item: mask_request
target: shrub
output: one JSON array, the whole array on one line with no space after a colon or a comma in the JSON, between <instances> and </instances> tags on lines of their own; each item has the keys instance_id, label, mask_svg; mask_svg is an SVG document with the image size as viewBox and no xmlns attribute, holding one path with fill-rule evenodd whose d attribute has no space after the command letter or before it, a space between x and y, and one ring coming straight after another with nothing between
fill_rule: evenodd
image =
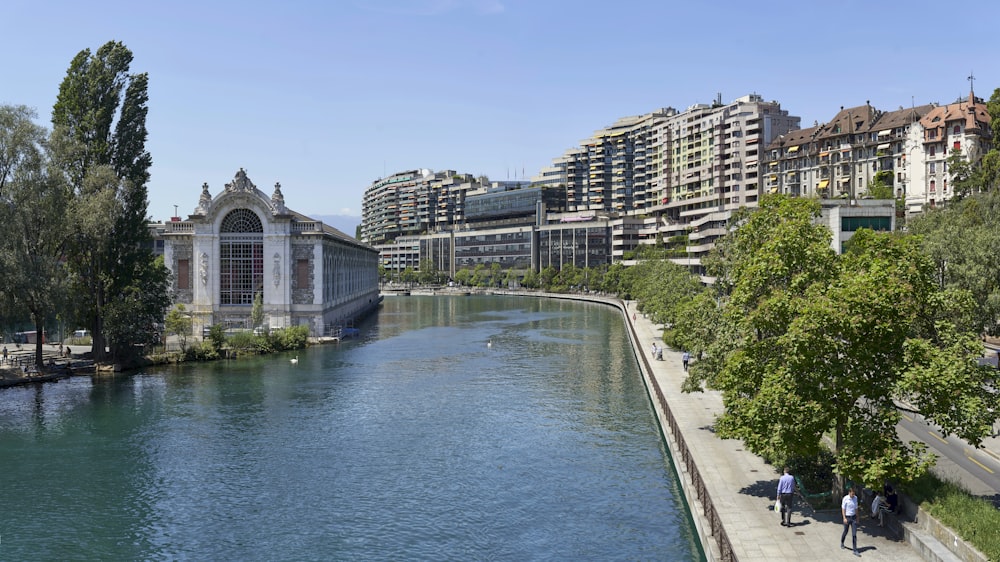
<instances>
[{"instance_id":1,"label":"shrub","mask_svg":"<svg viewBox=\"0 0 1000 562\"><path fill-rule=\"evenodd\" d=\"M235 332L226 339L229 346L235 353L243 355L260 353L268 350L269 347L265 338L257 336L248 331Z\"/></svg>"},{"instance_id":2,"label":"shrub","mask_svg":"<svg viewBox=\"0 0 1000 562\"><path fill-rule=\"evenodd\" d=\"M270 348L276 351L283 351L295 349L300 349L306 347L308 340L309 330L307 326L295 326L282 329L274 330L267 337Z\"/></svg>"},{"instance_id":3,"label":"shrub","mask_svg":"<svg viewBox=\"0 0 1000 562\"><path fill-rule=\"evenodd\" d=\"M207 340L195 345L191 346L186 349L184 355L185 360L203 360L217 360L220 356L219 350L215 346L212 341Z\"/></svg>"}]
</instances>

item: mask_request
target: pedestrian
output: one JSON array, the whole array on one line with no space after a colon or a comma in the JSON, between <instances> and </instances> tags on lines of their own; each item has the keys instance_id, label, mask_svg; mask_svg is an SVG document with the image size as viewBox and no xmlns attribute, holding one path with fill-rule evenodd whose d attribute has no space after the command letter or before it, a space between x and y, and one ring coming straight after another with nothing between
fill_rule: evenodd
<instances>
[{"instance_id":1,"label":"pedestrian","mask_svg":"<svg viewBox=\"0 0 1000 562\"><path fill-rule=\"evenodd\" d=\"M791 526L791 516L793 497L795 490L795 482L794 478L790 473L790 468L786 466L783 470L783 474L779 480L777 488L777 496L780 501L781 523L782 526Z\"/></svg>"},{"instance_id":2,"label":"pedestrian","mask_svg":"<svg viewBox=\"0 0 1000 562\"><path fill-rule=\"evenodd\" d=\"M4 346L2 352L3 363L5 364L7 363L8 355L8 350L6 346Z\"/></svg>"},{"instance_id":3,"label":"pedestrian","mask_svg":"<svg viewBox=\"0 0 1000 562\"><path fill-rule=\"evenodd\" d=\"M846 549L844 542L849 529L852 531L852 543L854 556L861 556L857 548L858 502L854 488L852 486L842 500L843 531L840 543L841 549Z\"/></svg>"},{"instance_id":4,"label":"pedestrian","mask_svg":"<svg viewBox=\"0 0 1000 562\"><path fill-rule=\"evenodd\" d=\"M685 373L688 369L690 359L690 355L688 351L684 351L682 355L682 359L683 367Z\"/></svg>"},{"instance_id":5,"label":"pedestrian","mask_svg":"<svg viewBox=\"0 0 1000 562\"><path fill-rule=\"evenodd\" d=\"M887 500L886 499L882 492L878 492L871 505L870 517L873 519L878 519L880 528L884 526L885 520L884 515L890 511Z\"/></svg>"}]
</instances>

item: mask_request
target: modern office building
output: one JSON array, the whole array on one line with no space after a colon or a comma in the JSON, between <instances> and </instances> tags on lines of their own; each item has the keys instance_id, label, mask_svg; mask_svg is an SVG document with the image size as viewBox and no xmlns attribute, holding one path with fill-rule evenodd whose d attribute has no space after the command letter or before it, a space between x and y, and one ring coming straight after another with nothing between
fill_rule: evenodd
<instances>
[{"instance_id":1,"label":"modern office building","mask_svg":"<svg viewBox=\"0 0 1000 562\"><path fill-rule=\"evenodd\" d=\"M254 301L259 295L262 301L265 325L271 328L307 325L311 335L326 335L336 326L363 315L379 303L378 251L330 227L286 207L280 185L276 183L271 197L258 190L242 169L214 198L205 183L198 204L186 220L162 224L165 266L172 272L172 290L176 303L183 303L191 315L195 329L221 324L227 327L248 328Z\"/></svg>"}]
</instances>

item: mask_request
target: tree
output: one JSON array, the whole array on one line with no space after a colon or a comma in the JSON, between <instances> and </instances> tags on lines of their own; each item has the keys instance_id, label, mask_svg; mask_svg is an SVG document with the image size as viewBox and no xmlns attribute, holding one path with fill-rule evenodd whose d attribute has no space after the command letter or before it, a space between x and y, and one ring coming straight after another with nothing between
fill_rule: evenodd
<instances>
[{"instance_id":1,"label":"tree","mask_svg":"<svg viewBox=\"0 0 1000 562\"><path fill-rule=\"evenodd\" d=\"M385 266L381 263L378 264L378 268L379 288L381 292L387 277L387 272Z\"/></svg>"},{"instance_id":2,"label":"tree","mask_svg":"<svg viewBox=\"0 0 1000 562\"><path fill-rule=\"evenodd\" d=\"M252 328L255 330L262 325L264 313L263 312L263 302L262 291L257 291L254 297L254 300L251 311L251 320Z\"/></svg>"},{"instance_id":3,"label":"tree","mask_svg":"<svg viewBox=\"0 0 1000 562\"><path fill-rule=\"evenodd\" d=\"M875 174L874 179L867 185L867 194L875 199L894 199L892 180L892 172L888 170L881 170Z\"/></svg>"},{"instance_id":4,"label":"tree","mask_svg":"<svg viewBox=\"0 0 1000 562\"><path fill-rule=\"evenodd\" d=\"M538 275L533 269L529 269L521 280L520 283L522 287L529 288L538 288Z\"/></svg>"},{"instance_id":5,"label":"tree","mask_svg":"<svg viewBox=\"0 0 1000 562\"><path fill-rule=\"evenodd\" d=\"M436 283L438 279L438 272L433 261L428 259L420 260L418 276L419 283L426 285L430 285Z\"/></svg>"},{"instance_id":6,"label":"tree","mask_svg":"<svg viewBox=\"0 0 1000 562\"><path fill-rule=\"evenodd\" d=\"M148 347L160 343L161 336L156 325L164 318L165 311L170 304L168 291L170 275L168 270L163 266L162 257L158 257L135 272L130 284L123 288L117 297L105 306L107 341L112 351L111 360L122 363L133 361Z\"/></svg>"},{"instance_id":7,"label":"tree","mask_svg":"<svg viewBox=\"0 0 1000 562\"><path fill-rule=\"evenodd\" d=\"M418 280L418 273L414 270L412 266L408 266L401 272L400 279L405 283L407 283L408 287L410 286Z\"/></svg>"},{"instance_id":8,"label":"tree","mask_svg":"<svg viewBox=\"0 0 1000 562\"><path fill-rule=\"evenodd\" d=\"M980 182L975 166L969 162L960 149L953 149L949 154L947 160L947 167L951 180L951 185L956 201L968 196L977 190Z\"/></svg>"},{"instance_id":9,"label":"tree","mask_svg":"<svg viewBox=\"0 0 1000 562\"><path fill-rule=\"evenodd\" d=\"M489 286L494 287L499 287L501 283L502 277L502 268L499 262L491 262L488 278L488 282Z\"/></svg>"},{"instance_id":10,"label":"tree","mask_svg":"<svg viewBox=\"0 0 1000 562\"><path fill-rule=\"evenodd\" d=\"M62 176L52 164L45 130L32 122L34 112L23 106L0 106L0 287L5 296L3 304L9 313L18 316L24 312L30 317L38 336L35 345L35 365L42 369L42 347L45 325L62 307L65 294L66 278L63 262L67 247L66 214L70 193Z\"/></svg>"},{"instance_id":11,"label":"tree","mask_svg":"<svg viewBox=\"0 0 1000 562\"><path fill-rule=\"evenodd\" d=\"M109 308L120 308L124 300L149 303L162 300L163 295L137 296L135 292L165 289L160 283L136 284L143 275L161 278L163 273L149 270L154 259L149 249L150 235L146 226L147 190L151 157L145 149L148 75L128 73L133 55L122 43L111 41L102 46L94 53L86 48L74 58L60 87L52 115L53 135L61 167L67 176L76 196L70 223L78 226L69 256L80 304L78 313L91 327L94 358L105 359L105 343L120 347L111 351L112 356L133 354L127 326L105 326ZM118 333L117 343L105 340L105 329ZM117 320L129 324L133 319L125 315L116 315ZM135 336L142 341L142 332Z\"/></svg>"},{"instance_id":12,"label":"tree","mask_svg":"<svg viewBox=\"0 0 1000 562\"><path fill-rule=\"evenodd\" d=\"M784 462L792 456L815 456L823 447L824 434L833 433L838 474L865 483L877 483L889 477L907 481L925 471L934 460L921 443L902 444L895 430L899 415L894 399L905 399L946 433L953 433L975 444L988 434L1000 402L989 382L992 373L976 364L983 349L970 325L972 301L968 292L941 290L935 280L933 263L914 237L858 230L846 255L837 257L829 247L830 231L812 222L819 205L810 200L765 197L759 209L740 216L740 228L723 238L712 266L721 281L721 307L714 333L704 336L708 360L691 370L684 388L691 390L705 383L722 391L725 408L716 425L719 436L742 439L749 449L775 462ZM960 394L944 390L949 387L965 390ZM711 307L702 297L702 310Z\"/></svg>"},{"instance_id":13,"label":"tree","mask_svg":"<svg viewBox=\"0 0 1000 562\"><path fill-rule=\"evenodd\" d=\"M166 333L178 336L182 353L187 351L187 336L190 335L192 327L192 320L183 303L179 303L169 311L165 318L164 324Z\"/></svg>"},{"instance_id":14,"label":"tree","mask_svg":"<svg viewBox=\"0 0 1000 562\"><path fill-rule=\"evenodd\" d=\"M908 226L909 232L919 236L925 253L932 259L935 280L941 288L966 290L970 292L976 305L974 311L977 329L994 336L1000 335L1000 261L996 257L995 249L1000 247L1000 191L993 190L988 192L974 195L961 201L943 208L930 209L910 221Z\"/></svg>"},{"instance_id":15,"label":"tree","mask_svg":"<svg viewBox=\"0 0 1000 562\"><path fill-rule=\"evenodd\" d=\"M687 268L662 259L642 261L624 271L623 283L626 287L625 292L639 301L640 310L658 324L663 324L671 328L679 321L680 303L690 299L703 290L700 281L689 272Z\"/></svg>"}]
</instances>

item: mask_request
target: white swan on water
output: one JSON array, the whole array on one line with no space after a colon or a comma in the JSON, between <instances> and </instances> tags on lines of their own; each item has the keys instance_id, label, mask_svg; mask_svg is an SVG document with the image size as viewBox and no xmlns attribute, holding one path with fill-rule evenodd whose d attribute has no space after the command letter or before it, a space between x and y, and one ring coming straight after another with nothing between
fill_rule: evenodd
<instances>
[{"instance_id":1,"label":"white swan on water","mask_svg":"<svg viewBox=\"0 0 1000 562\"><path fill-rule=\"evenodd\" d=\"M489 340L487 344L487 347L490 348L492 347L492 340Z\"/></svg>"},{"instance_id":2,"label":"white swan on water","mask_svg":"<svg viewBox=\"0 0 1000 562\"><path fill-rule=\"evenodd\" d=\"M293 364L297 364L298 360L298 356L293 357L295 358L290 359L290 362Z\"/></svg>"}]
</instances>

